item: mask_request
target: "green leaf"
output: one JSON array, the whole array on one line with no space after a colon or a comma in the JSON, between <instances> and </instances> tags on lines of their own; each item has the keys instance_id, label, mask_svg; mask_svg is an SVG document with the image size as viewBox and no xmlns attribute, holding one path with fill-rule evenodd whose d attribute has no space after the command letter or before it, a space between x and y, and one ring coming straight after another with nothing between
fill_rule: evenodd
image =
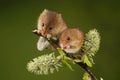
<instances>
[{"instance_id":1,"label":"green leaf","mask_svg":"<svg viewBox=\"0 0 120 80\"><path fill-rule=\"evenodd\" d=\"M78 59L74 59L74 62L78 62L76 63L82 62L82 60Z\"/></svg>"},{"instance_id":2,"label":"green leaf","mask_svg":"<svg viewBox=\"0 0 120 80\"><path fill-rule=\"evenodd\" d=\"M60 48L58 48L58 51L59 53L62 57L62 63L66 66L71 70L73 71L73 69L71 65L69 63L75 64L74 63L73 59L70 58L65 55L64 51Z\"/></svg>"},{"instance_id":3,"label":"green leaf","mask_svg":"<svg viewBox=\"0 0 120 80\"><path fill-rule=\"evenodd\" d=\"M74 71L74 70L70 64L64 60L62 60L62 63L72 71Z\"/></svg>"},{"instance_id":4,"label":"green leaf","mask_svg":"<svg viewBox=\"0 0 120 80\"><path fill-rule=\"evenodd\" d=\"M74 63L73 59L71 59L71 58L66 56L64 52L61 48L58 48L58 53L59 51L60 55L62 55L64 60L71 63Z\"/></svg>"},{"instance_id":5,"label":"green leaf","mask_svg":"<svg viewBox=\"0 0 120 80\"><path fill-rule=\"evenodd\" d=\"M58 48L58 51L60 55L65 55L65 54L61 48Z\"/></svg>"},{"instance_id":6,"label":"green leaf","mask_svg":"<svg viewBox=\"0 0 120 80\"><path fill-rule=\"evenodd\" d=\"M73 65L74 61L72 59L63 55L61 55L57 57L57 59L62 61L63 65L67 67L71 70L73 71L73 69L71 65L68 63L72 63Z\"/></svg>"},{"instance_id":7,"label":"green leaf","mask_svg":"<svg viewBox=\"0 0 120 80\"><path fill-rule=\"evenodd\" d=\"M83 80L92 80L90 76L86 71L83 76Z\"/></svg>"},{"instance_id":8,"label":"green leaf","mask_svg":"<svg viewBox=\"0 0 120 80\"><path fill-rule=\"evenodd\" d=\"M64 60L69 63L75 64L74 60L66 56L64 56Z\"/></svg>"},{"instance_id":9,"label":"green leaf","mask_svg":"<svg viewBox=\"0 0 120 80\"><path fill-rule=\"evenodd\" d=\"M83 62L85 63L90 67L92 67L92 64L88 58L88 57L85 53Z\"/></svg>"}]
</instances>

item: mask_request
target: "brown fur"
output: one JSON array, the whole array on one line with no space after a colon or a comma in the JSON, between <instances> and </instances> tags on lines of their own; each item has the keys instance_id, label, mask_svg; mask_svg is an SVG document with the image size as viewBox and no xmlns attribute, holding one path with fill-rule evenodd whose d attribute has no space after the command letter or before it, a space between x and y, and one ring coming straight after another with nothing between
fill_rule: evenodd
<instances>
[{"instance_id":1,"label":"brown fur","mask_svg":"<svg viewBox=\"0 0 120 80\"><path fill-rule=\"evenodd\" d=\"M64 31L67 27L61 15L62 14L59 14L55 12L50 11L45 9L40 15L40 17L38 19L38 32L39 32L43 35L41 36L47 37L48 33L49 34L52 36L56 36L61 35L59 34L63 32L61 31ZM42 25L44 22L44 27L42 27ZM49 29L52 28L51 30Z\"/></svg>"},{"instance_id":2,"label":"brown fur","mask_svg":"<svg viewBox=\"0 0 120 80\"><path fill-rule=\"evenodd\" d=\"M80 30L76 28L69 28L65 30L61 35L60 39L59 40L59 44L61 47L65 47L64 51L65 49L66 53L68 50L68 53L71 49L72 50L71 53L75 53L79 51L83 43L84 39L84 37L85 37L83 32ZM67 40L68 36L70 39L71 40Z\"/></svg>"}]
</instances>

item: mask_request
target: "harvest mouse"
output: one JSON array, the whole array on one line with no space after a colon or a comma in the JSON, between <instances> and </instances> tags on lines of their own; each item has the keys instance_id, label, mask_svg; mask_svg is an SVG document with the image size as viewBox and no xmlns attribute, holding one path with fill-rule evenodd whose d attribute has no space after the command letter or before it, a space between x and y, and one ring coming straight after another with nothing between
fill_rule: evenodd
<instances>
[{"instance_id":1,"label":"harvest mouse","mask_svg":"<svg viewBox=\"0 0 120 80\"><path fill-rule=\"evenodd\" d=\"M78 52L81 48L84 41L84 39L85 37L83 32L77 28L69 28L65 30L61 35L59 40L59 44L60 46L65 52L73 54Z\"/></svg>"},{"instance_id":2,"label":"harvest mouse","mask_svg":"<svg viewBox=\"0 0 120 80\"><path fill-rule=\"evenodd\" d=\"M59 36L67 27L61 15L62 14L55 13L57 12L50 11L46 9L44 9L42 13L40 15L38 19L38 21L37 28L39 29L32 31L38 35L41 35L37 43L37 47L39 51L41 51L48 47L49 45L50 47L50 43L46 40L48 39L44 39L46 38L50 39L51 37L55 37L53 38L58 39Z\"/></svg>"},{"instance_id":3,"label":"harvest mouse","mask_svg":"<svg viewBox=\"0 0 120 80\"><path fill-rule=\"evenodd\" d=\"M61 15L61 14L51 11L50 11L46 9L40 14L40 15L38 19L38 26L37 24L38 30L38 34L40 34L45 37L49 39L50 38L53 36L54 37L58 37L67 27Z\"/></svg>"}]
</instances>

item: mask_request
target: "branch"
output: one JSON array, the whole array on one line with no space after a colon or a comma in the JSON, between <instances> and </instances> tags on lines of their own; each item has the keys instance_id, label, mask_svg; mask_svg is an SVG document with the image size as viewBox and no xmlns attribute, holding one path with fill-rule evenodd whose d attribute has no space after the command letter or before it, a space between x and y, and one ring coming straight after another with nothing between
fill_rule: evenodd
<instances>
[{"instance_id":1,"label":"branch","mask_svg":"<svg viewBox=\"0 0 120 80\"><path fill-rule=\"evenodd\" d=\"M81 62L76 62L76 64L77 64L82 68L90 75L91 79L92 80L97 80L96 76L91 72L89 68L85 63ZM66 56L71 57L69 58L75 59L76 57L72 55L71 54L70 56L68 52Z\"/></svg>"},{"instance_id":2,"label":"branch","mask_svg":"<svg viewBox=\"0 0 120 80\"><path fill-rule=\"evenodd\" d=\"M81 62L82 63L76 63L83 68L90 76L92 80L97 80L97 78L95 76L90 70L87 65Z\"/></svg>"}]
</instances>

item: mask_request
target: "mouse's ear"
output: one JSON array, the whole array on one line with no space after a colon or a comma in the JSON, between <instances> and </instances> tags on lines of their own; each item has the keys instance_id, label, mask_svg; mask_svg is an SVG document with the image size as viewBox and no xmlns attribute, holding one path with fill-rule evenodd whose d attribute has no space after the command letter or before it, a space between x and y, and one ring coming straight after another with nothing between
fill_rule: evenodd
<instances>
[{"instance_id":1,"label":"mouse's ear","mask_svg":"<svg viewBox=\"0 0 120 80\"><path fill-rule=\"evenodd\" d=\"M59 13L56 18L57 18L57 22L60 24L64 24L65 23L63 19L62 14Z\"/></svg>"},{"instance_id":2,"label":"mouse's ear","mask_svg":"<svg viewBox=\"0 0 120 80\"><path fill-rule=\"evenodd\" d=\"M44 9L40 15L43 15L49 13L50 11L46 9Z\"/></svg>"},{"instance_id":3,"label":"mouse's ear","mask_svg":"<svg viewBox=\"0 0 120 80\"><path fill-rule=\"evenodd\" d=\"M83 33L80 29L78 32L78 37L82 42L82 44L85 37L84 31Z\"/></svg>"},{"instance_id":4,"label":"mouse's ear","mask_svg":"<svg viewBox=\"0 0 120 80\"><path fill-rule=\"evenodd\" d=\"M57 15L60 17L62 17L62 14L60 13Z\"/></svg>"},{"instance_id":5,"label":"mouse's ear","mask_svg":"<svg viewBox=\"0 0 120 80\"><path fill-rule=\"evenodd\" d=\"M75 30L76 33L77 31L78 36L82 34L83 32L78 28L73 29Z\"/></svg>"},{"instance_id":6,"label":"mouse's ear","mask_svg":"<svg viewBox=\"0 0 120 80\"><path fill-rule=\"evenodd\" d=\"M57 17L59 19L57 20L63 19L62 16L63 15L59 13Z\"/></svg>"},{"instance_id":7,"label":"mouse's ear","mask_svg":"<svg viewBox=\"0 0 120 80\"><path fill-rule=\"evenodd\" d=\"M59 29L59 32L62 32L66 29L67 29L67 27L66 22L65 24L63 17L61 16L63 15L59 13L59 15L58 13L56 19L57 17L56 22L56 23L59 27L61 30L61 31Z\"/></svg>"},{"instance_id":8,"label":"mouse's ear","mask_svg":"<svg viewBox=\"0 0 120 80\"><path fill-rule=\"evenodd\" d=\"M43 12L48 12L50 10L44 9Z\"/></svg>"}]
</instances>

